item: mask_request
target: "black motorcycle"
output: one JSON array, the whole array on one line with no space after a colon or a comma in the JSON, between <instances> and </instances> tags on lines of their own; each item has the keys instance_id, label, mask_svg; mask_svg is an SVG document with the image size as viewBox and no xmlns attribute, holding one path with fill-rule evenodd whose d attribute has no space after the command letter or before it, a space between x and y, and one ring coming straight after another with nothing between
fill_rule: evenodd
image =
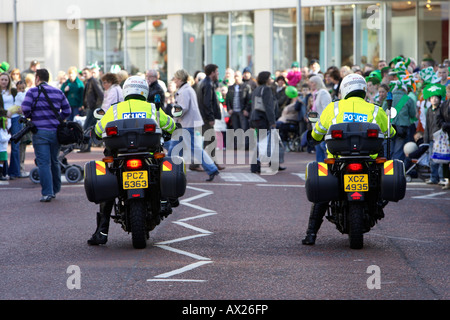
<instances>
[{"instance_id":1,"label":"black motorcycle","mask_svg":"<svg viewBox=\"0 0 450 320\"><path fill-rule=\"evenodd\" d=\"M363 234L369 231L384 215L383 208L391 201L396 202L404 198L406 187L405 171L403 162L398 160L388 160L382 157L375 157L370 156L382 153L384 136L376 123L355 122L351 123L343 123L331 125L325 137L327 148L335 157L326 159L322 162L312 162L307 164L305 188L308 200L314 203L329 203L326 218L335 225L340 232L349 235L350 247L354 249L359 249L363 247Z\"/></svg>"},{"instance_id":2,"label":"black motorcycle","mask_svg":"<svg viewBox=\"0 0 450 320\"><path fill-rule=\"evenodd\" d=\"M178 198L184 195L186 188L186 180L185 165L181 157L167 157L163 152L162 131L154 119L131 119L113 120L107 124L103 141L105 145L105 158L101 161L90 161L85 164L85 171L84 185L88 200L97 204L108 201L114 201L114 213L111 217L114 222L121 224L122 228L132 234L132 243L134 248L145 248L149 234L171 211L171 207L178 206Z\"/></svg>"}]
</instances>

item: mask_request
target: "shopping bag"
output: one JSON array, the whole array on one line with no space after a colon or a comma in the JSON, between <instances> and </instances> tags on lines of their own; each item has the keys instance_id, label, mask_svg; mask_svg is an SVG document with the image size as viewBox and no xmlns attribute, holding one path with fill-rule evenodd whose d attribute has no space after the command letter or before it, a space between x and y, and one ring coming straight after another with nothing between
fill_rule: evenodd
<instances>
[{"instance_id":1,"label":"shopping bag","mask_svg":"<svg viewBox=\"0 0 450 320\"><path fill-rule=\"evenodd\" d=\"M431 152L431 159L436 163L449 163L450 161L450 144L448 134L446 133L441 129L440 129L433 134L433 149Z\"/></svg>"}]
</instances>

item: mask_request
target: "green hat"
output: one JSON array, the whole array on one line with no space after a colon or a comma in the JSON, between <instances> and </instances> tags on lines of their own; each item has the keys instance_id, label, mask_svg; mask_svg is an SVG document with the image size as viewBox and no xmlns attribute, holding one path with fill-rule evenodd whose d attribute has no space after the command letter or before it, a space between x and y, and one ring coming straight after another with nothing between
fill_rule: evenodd
<instances>
[{"instance_id":1,"label":"green hat","mask_svg":"<svg viewBox=\"0 0 450 320\"><path fill-rule=\"evenodd\" d=\"M3 61L0 66L0 72L7 72L9 70L10 66L8 62L4 61Z\"/></svg>"},{"instance_id":2,"label":"green hat","mask_svg":"<svg viewBox=\"0 0 450 320\"><path fill-rule=\"evenodd\" d=\"M423 91L423 95L424 99L428 99L433 96L438 96L442 99L445 99L446 95L446 90L445 86L438 83L434 83L436 84L430 84L425 87Z\"/></svg>"},{"instance_id":3,"label":"green hat","mask_svg":"<svg viewBox=\"0 0 450 320\"><path fill-rule=\"evenodd\" d=\"M439 82L439 79L434 71L433 67L430 66L419 71L419 75L420 77L424 82L424 84L431 84Z\"/></svg>"},{"instance_id":4,"label":"green hat","mask_svg":"<svg viewBox=\"0 0 450 320\"><path fill-rule=\"evenodd\" d=\"M299 65L299 62L295 61L294 61L291 66L292 67L297 67L298 69Z\"/></svg>"},{"instance_id":5,"label":"green hat","mask_svg":"<svg viewBox=\"0 0 450 320\"><path fill-rule=\"evenodd\" d=\"M291 99L298 97L298 89L297 91L296 87L292 86L287 86L285 90L285 92L286 96L290 98Z\"/></svg>"},{"instance_id":6,"label":"green hat","mask_svg":"<svg viewBox=\"0 0 450 320\"><path fill-rule=\"evenodd\" d=\"M380 70L375 70L371 72L367 78L366 76L366 82L372 82L373 84L377 84L381 83L382 78Z\"/></svg>"}]
</instances>

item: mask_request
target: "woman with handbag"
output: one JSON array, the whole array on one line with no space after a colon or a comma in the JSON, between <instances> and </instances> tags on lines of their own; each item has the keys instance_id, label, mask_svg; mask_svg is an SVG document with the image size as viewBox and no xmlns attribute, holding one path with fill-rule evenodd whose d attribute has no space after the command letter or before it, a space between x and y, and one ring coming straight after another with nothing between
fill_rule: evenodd
<instances>
[{"instance_id":1,"label":"woman with handbag","mask_svg":"<svg viewBox=\"0 0 450 320\"><path fill-rule=\"evenodd\" d=\"M35 83L36 87L29 89L22 104L22 110L25 117L30 118L38 130L33 136L32 141L40 177L41 191L42 196L40 202L50 202L60 190L61 186L61 174L60 165L58 161L58 156L60 152L60 146L57 135L57 129L63 119L68 118L71 113L71 108L67 99L62 91L47 84L50 75L46 69L38 69L36 73Z\"/></svg>"},{"instance_id":2,"label":"woman with handbag","mask_svg":"<svg viewBox=\"0 0 450 320\"><path fill-rule=\"evenodd\" d=\"M271 131L275 132L276 124L276 100L274 97L271 87L273 80L271 77L271 73L267 71L263 71L258 74L257 80L258 86L252 93L252 111L250 117L250 127L255 129L256 141L255 151L251 160L251 164L250 169L252 173L261 173L261 156L270 154L270 159L274 156L270 147L272 145L276 145L270 140L274 139L277 141L278 136L272 136ZM285 170L286 168L278 166L276 170ZM279 159L273 162L279 163ZM280 156L277 153L275 156ZM270 160L270 165L273 163Z\"/></svg>"}]
</instances>

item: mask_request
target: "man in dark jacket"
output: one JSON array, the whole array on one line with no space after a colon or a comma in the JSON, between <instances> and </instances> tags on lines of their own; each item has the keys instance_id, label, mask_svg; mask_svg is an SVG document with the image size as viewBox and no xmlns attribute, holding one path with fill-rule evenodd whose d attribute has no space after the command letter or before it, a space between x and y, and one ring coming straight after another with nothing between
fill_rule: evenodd
<instances>
[{"instance_id":1,"label":"man in dark jacket","mask_svg":"<svg viewBox=\"0 0 450 320\"><path fill-rule=\"evenodd\" d=\"M165 95L164 91L158 82L158 75L156 70L151 69L146 72L146 79L149 86L149 93L147 98L147 102L153 103L156 105L157 109L163 108L164 110Z\"/></svg>"},{"instance_id":2,"label":"man in dark jacket","mask_svg":"<svg viewBox=\"0 0 450 320\"><path fill-rule=\"evenodd\" d=\"M209 64L205 66L205 71L206 77L198 84L197 91L197 97L199 109L204 122L202 128L203 136L207 130L214 130L215 119L221 119L221 114L216 93L215 92L215 84L218 80L219 74L218 66L214 64ZM213 135L211 140L204 140L204 150L211 144L215 146L211 149L211 158L215 160L215 148L216 146L215 135ZM215 163L219 170L224 169L224 167L217 165L216 160Z\"/></svg>"},{"instance_id":3,"label":"man in dark jacket","mask_svg":"<svg viewBox=\"0 0 450 320\"><path fill-rule=\"evenodd\" d=\"M103 102L104 95L103 90L98 79L93 76L92 69L87 67L82 70L82 74L85 79L85 85L83 97L83 106L86 112L86 117L83 129L85 130L91 126L95 125L96 121L93 114L94 110L101 107ZM90 152L91 143L89 141L89 147L85 150L78 152Z\"/></svg>"},{"instance_id":4,"label":"man in dark jacket","mask_svg":"<svg viewBox=\"0 0 450 320\"><path fill-rule=\"evenodd\" d=\"M233 130L239 129L243 129L245 132L249 127L248 118L250 114L251 110L251 87L247 84L243 83L242 75L240 71L235 71L235 83L228 88L228 92L226 96L226 102L227 110L231 117L232 124Z\"/></svg>"}]
</instances>

